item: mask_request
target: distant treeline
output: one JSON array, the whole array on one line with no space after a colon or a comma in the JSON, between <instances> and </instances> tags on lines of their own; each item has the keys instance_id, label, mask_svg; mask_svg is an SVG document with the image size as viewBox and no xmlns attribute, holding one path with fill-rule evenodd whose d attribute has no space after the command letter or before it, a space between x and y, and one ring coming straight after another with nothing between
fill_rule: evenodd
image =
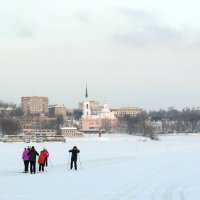
<instances>
[{"instance_id":1,"label":"distant treeline","mask_svg":"<svg viewBox=\"0 0 200 200\"><path fill-rule=\"evenodd\" d=\"M7 103L0 100L0 133L4 134L14 134L20 131L20 126L18 122L16 122L15 118L14 120L14 116L19 116L23 115L23 112L20 106L18 106L15 104L11 103Z\"/></svg>"},{"instance_id":2,"label":"distant treeline","mask_svg":"<svg viewBox=\"0 0 200 200\"><path fill-rule=\"evenodd\" d=\"M189 109L184 109L181 111L175 109L171 109L167 111L162 109L158 111L142 112L141 115L136 116L132 116L124 115L123 117L119 118L120 123L121 121L122 127L124 124L126 128L126 132L129 132L130 134L139 133L143 133L145 136L145 129L147 133L147 134L153 130L153 132L162 133L193 133L200 132L200 110L198 109L191 109L187 108Z\"/></svg>"}]
</instances>

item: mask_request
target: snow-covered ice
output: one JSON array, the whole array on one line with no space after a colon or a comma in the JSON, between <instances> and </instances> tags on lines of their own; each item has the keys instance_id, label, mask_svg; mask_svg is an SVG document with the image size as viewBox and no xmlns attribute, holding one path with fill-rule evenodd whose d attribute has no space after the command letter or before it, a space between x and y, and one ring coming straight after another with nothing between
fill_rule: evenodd
<instances>
[{"instance_id":1,"label":"snow-covered ice","mask_svg":"<svg viewBox=\"0 0 200 200\"><path fill-rule=\"evenodd\" d=\"M82 138L67 139L67 143L37 143L33 144L17 143L0 143L0 155L1 159L0 166L0 200L56 200L135 200L200 200L200 135L174 135L162 136L159 141L144 140L144 138L138 136L122 135L112 135L104 135L100 138L96 135L86 135ZM23 170L23 163L21 156L23 149L26 145L34 146L38 152L45 146L50 151L50 161L47 169L48 173L27 174L21 173ZM81 151L78 161L78 171L68 171L67 167L69 158L68 150L76 145Z\"/></svg>"}]
</instances>

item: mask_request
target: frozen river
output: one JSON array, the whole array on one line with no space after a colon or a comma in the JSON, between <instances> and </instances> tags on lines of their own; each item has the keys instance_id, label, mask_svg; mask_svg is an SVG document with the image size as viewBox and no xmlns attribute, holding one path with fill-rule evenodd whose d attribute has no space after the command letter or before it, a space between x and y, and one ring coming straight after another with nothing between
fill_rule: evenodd
<instances>
[{"instance_id":1,"label":"frozen river","mask_svg":"<svg viewBox=\"0 0 200 200\"><path fill-rule=\"evenodd\" d=\"M67 143L40 143L36 144L14 143L8 144L4 143L0 143L0 153L1 157L0 170L0 192L1 200L40 200L42 199L49 200L127 200L200 200L200 135L174 135L162 136L159 141L144 141L143 137L126 135L104 135L100 138L96 135L87 135L82 138L76 139L67 139ZM47 169L47 173L39 174L27 174L21 173L23 170L23 163L21 157L23 149L26 145L34 146L38 152L45 146L50 152L50 161ZM78 161L78 171L69 171L68 168L69 155L68 150L76 145L81 151Z\"/></svg>"}]
</instances>

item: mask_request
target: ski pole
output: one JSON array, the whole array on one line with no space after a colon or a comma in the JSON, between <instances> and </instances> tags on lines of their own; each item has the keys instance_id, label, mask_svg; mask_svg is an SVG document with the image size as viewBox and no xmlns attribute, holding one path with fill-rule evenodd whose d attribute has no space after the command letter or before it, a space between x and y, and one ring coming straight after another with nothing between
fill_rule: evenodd
<instances>
[{"instance_id":1,"label":"ski pole","mask_svg":"<svg viewBox=\"0 0 200 200\"><path fill-rule=\"evenodd\" d=\"M70 151L69 153L67 166L68 171L69 169L69 163L70 155Z\"/></svg>"},{"instance_id":2,"label":"ski pole","mask_svg":"<svg viewBox=\"0 0 200 200\"><path fill-rule=\"evenodd\" d=\"M51 165L53 167L52 163L50 159L51 158L48 158Z\"/></svg>"},{"instance_id":3,"label":"ski pole","mask_svg":"<svg viewBox=\"0 0 200 200\"><path fill-rule=\"evenodd\" d=\"M82 170L81 160L80 159L80 155L78 155L80 166Z\"/></svg>"}]
</instances>

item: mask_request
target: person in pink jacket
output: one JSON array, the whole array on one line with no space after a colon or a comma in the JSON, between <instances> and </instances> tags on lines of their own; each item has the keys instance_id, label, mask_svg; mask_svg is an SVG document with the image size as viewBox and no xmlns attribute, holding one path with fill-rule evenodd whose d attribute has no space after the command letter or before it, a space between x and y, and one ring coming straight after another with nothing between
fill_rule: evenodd
<instances>
[{"instance_id":1,"label":"person in pink jacket","mask_svg":"<svg viewBox=\"0 0 200 200\"><path fill-rule=\"evenodd\" d=\"M28 152L29 152L27 148L24 148L24 150L22 154L22 158L24 162L24 173L28 173L29 159L29 157Z\"/></svg>"}]
</instances>

